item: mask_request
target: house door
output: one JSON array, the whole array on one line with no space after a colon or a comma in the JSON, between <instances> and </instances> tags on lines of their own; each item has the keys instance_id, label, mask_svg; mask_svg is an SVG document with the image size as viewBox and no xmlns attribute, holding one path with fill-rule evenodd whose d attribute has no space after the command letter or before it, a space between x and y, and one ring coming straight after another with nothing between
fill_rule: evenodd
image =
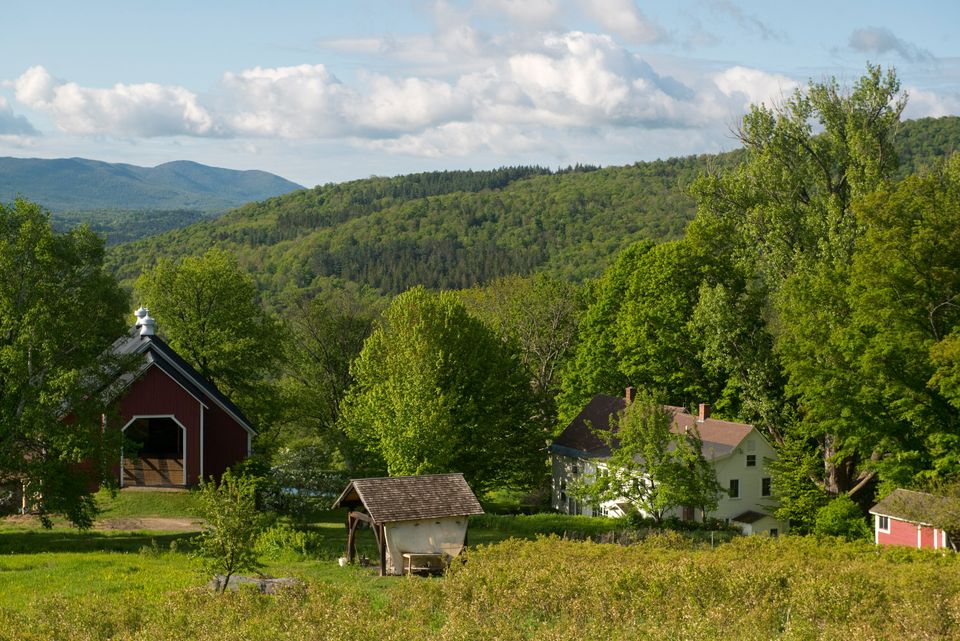
<instances>
[{"instance_id":1,"label":"house door","mask_svg":"<svg viewBox=\"0 0 960 641\"><path fill-rule=\"evenodd\" d=\"M124 436L122 486L179 486L185 484L185 428L170 416L161 417L139 417L131 421L124 430Z\"/></svg>"}]
</instances>

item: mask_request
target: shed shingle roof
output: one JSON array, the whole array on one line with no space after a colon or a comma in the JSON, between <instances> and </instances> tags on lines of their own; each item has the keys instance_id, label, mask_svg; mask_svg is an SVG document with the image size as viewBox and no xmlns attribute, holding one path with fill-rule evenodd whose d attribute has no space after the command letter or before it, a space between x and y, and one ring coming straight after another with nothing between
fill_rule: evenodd
<instances>
[{"instance_id":1,"label":"shed shingle roof","mask_svg":"<svg viewBox=\"0 0 960 641\"><path fill-rule=\"evenodd\" d=\"M461 473L431 475L353 479L334 504L334 508L363 506L375 522L384 523L455 516L480 515L484 511Z\"/></svg>"},{"instance_id":2,"label":"shed shingle roof","mask_svg":"<svg viewBox=\"0 0 960 641\"><path fill-rule=\"evenodd\" d=\"M947 510L955 512L960 508L956 500L927 493L901 489L896 489L872 507L869 512L917 524L929 525L936 514L942 514Z\"/></svg>"}]
</instances>

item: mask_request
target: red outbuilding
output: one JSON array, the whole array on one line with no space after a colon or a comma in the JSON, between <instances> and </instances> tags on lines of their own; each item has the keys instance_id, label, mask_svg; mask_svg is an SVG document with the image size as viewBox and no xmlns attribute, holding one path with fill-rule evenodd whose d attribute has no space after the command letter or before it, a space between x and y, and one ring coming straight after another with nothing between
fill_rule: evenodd
<instances>
[{"instance_id":1,"label":"red outbuilding","mask_svg":"<svg viewBox=\"0 0 960 641\"><path fill-rule=\"evenodd\" d=\"M896 489L870 509L870 514L874 515L875 542L879 545L893 545L914 547L920 549L944 549L952 547L950 537L944 530L936 527L931 523L934 515L942 512L946 506L947 499L930 494L902 489Z\"/></svg>"},{"instance_id":2,"label":"red outbuilding","mask_svg":"<svg viewBox=\"0 0 960 641\"><path fill-rule=\"evenodd\" d=\"M194 485L211 476L218 478L225 470L249 456L254 429L240 409L172 349L155 331L155 322L142 307L136 312L137 324L127 335L115 342L111 349L119 357L132 358L136 364L111 386L116 395L113 417L119 415L125 444L115 471L121 487L140 486L181 487Z\"/></svg>"}]
</instances>

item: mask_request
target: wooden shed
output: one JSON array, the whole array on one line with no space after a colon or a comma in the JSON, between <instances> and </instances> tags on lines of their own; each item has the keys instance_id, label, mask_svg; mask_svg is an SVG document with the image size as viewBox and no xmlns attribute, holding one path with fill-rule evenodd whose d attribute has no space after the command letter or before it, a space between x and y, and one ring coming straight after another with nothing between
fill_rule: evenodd
<instances>
[{"instance_id":1,"label":"wooden shed","mask_svg":"<svg viewBox=\"0 0 960 641\"><path fill-rule=\"evenodd\" d=\"M351 508L347 520L347 546L346 557L352 562L356 554L355 544L356 530L361 523L367 523L372 528L378 545L381 577L387 574L397 575L416 568L429 559L449 559L459 555L467 543L467 525L469 516L483 514L483 509L461 473L431 475L353 479L332 506Z\"/></svg>"}]
</instances>

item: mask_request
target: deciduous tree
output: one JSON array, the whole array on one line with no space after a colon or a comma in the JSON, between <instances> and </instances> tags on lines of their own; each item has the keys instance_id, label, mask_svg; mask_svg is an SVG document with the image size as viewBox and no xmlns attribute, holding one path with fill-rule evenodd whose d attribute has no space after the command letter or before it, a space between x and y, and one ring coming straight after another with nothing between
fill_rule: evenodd
<instances>
[{"instance_id":1,"label":"deciduous tree","mask_svg":"<svg viewBox=\"0 0 960 641\"><path fill-rule=\"evenodd\" d=\"M48 216L38 206L19 199L11 207L0 205L0 480L25 482L47 524L49 512L63 512L75 525L90 526L96 505L89 493L91 482L100 482L115 445L103 431L100 416L103 411L101 391L117 372L117 365L106 348L124 332L123 316L129 301L112 276L103 270L103 241L83 226L63 234L53 232Z\"/></svg>"},{"instance_id":2,"label":"deciduous tree","mask_svg":"<svg viewBox=\"0 0 960 641\"><path fill-rule=\"evenodd\" d=\"M351 369L356 381L345 401L341 420L349 434L384 461L390 474L400 475L460 471L478 492L495 485L531 486L543 474L542 437L532 419L533 411L529 380L516 355L479 320L471 316L453 292L432 293L419 286L396 297L383 315Z\"/></svg>"},{"instance_id":3,"label":"deciduous tree","mask_svg":"<svg viewBox=\"0 0 960 641\"><path fill-rule=\"evenodd\" d=\"M242 270L231 255L221 250L212 249L200 256L190 256L178 261L165 258L138 279L136 289L141 301L158 321L158 330L179 354L261 424L270 417L275 405L275 391L270 378L276 374L282 353L282 327L261 307L253 279Z\"/></svg>"}]
</instances>

